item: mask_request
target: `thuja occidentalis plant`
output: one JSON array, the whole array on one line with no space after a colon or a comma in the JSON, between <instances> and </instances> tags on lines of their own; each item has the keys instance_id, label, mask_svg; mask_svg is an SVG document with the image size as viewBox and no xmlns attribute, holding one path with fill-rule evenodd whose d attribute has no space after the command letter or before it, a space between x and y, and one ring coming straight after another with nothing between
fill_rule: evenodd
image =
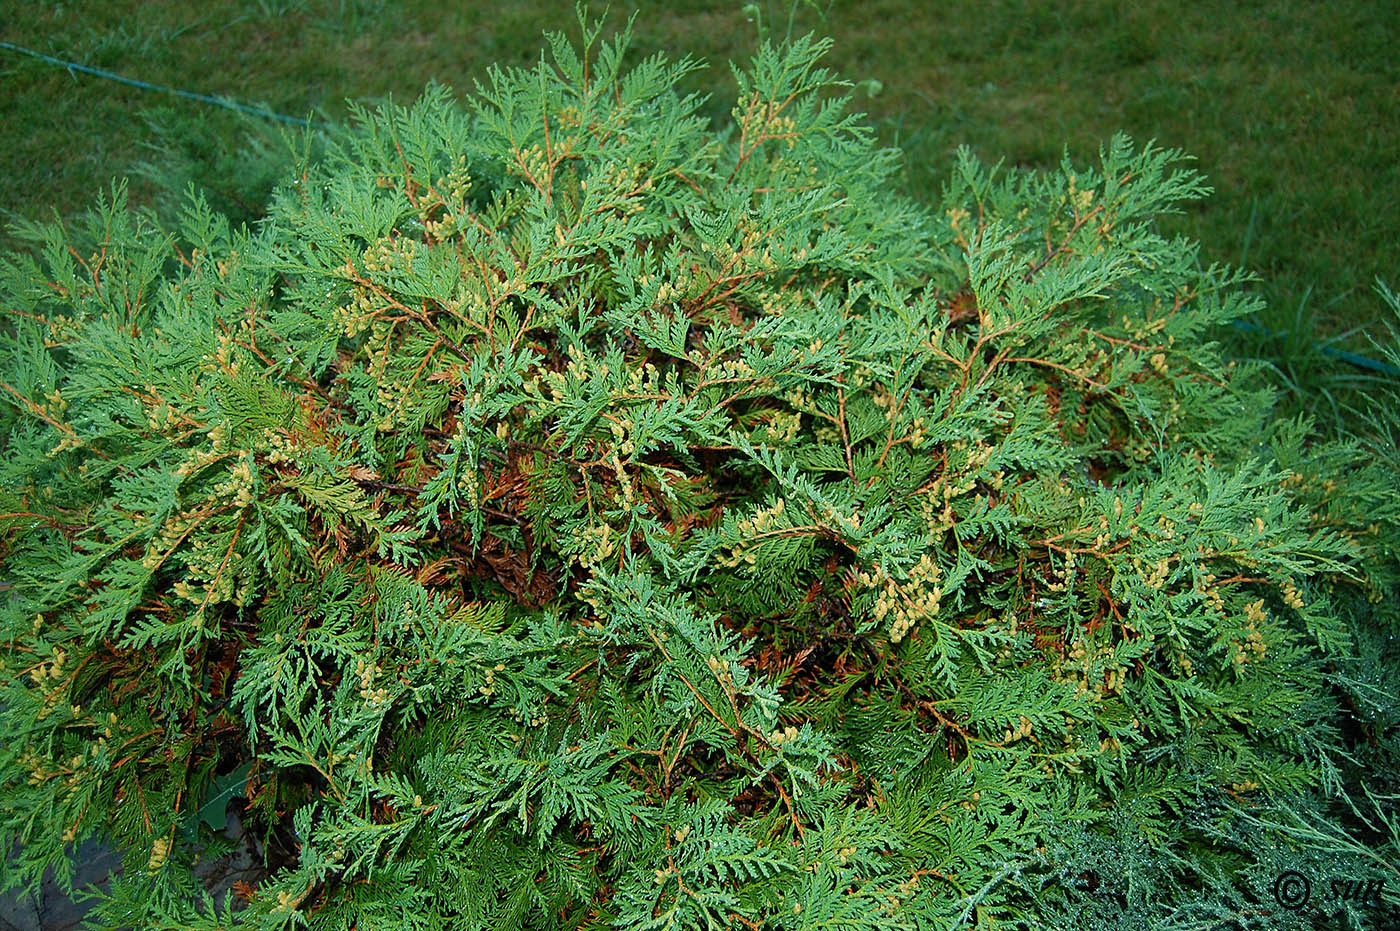
<instances>
[{"instance_id":1,"label":"thuja occidentalis plant","mask_svg":"<svg viewBox=\"0 0 1400 931\"><path fill-rule=\"evenodd\" d=\"M81 843L100 839L124 861L90 916L93 928L874 929L1113 926L1258 928L1295 920L1269 893L1281 869L1394 877L1396 477L1392 463L1275 416L1267 371L1225 361L1211 334L1256 309L1244 273L1201 262L1194 244L1162 234L1157 221L1208 191L1178 153L1113 138L1093 164L1037 173L989 168L963 151L937 205L896 195L899 153L880 148L820 60L829 43L810 37L762 47L736 77L732 124L715 128L677 84L697 63L652 57L623 68L627 40L585 24L581 46L556 35L534 70L496 70L465 108L439 86L410 106L365 110L280 186L256 228L233 228L194 192L176 222L130 208L119 186L82 225L20 225L29 248L4 258L0 477L4 885L35 889L46 869L67 883ZM263 876L215 902L191 869L226 850L229 811L262 839ZM1356 923L1381 914L1343 903Z\"/></svg>"}]
</instances>

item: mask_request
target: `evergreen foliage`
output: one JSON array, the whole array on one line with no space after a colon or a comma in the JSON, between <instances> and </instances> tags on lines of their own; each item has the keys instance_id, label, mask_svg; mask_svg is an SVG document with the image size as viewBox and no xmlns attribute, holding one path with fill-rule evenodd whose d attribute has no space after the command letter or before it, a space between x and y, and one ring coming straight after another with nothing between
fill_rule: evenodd
<instances>
[{"instance_id":1,"label":"evergreen foliage","mask_svg":"<svg viewBox=\"0 0 1400 931\"><path fill-rule=\"evenodd\" d=\"M69 878L76 844L100 836L124 852L124 873L94 911L94 926L170 928L594 928L1307 927L1308 913L1281 910L1269 890L1281 869L1396 881L1397 459L1392 442L1319 442L1307 422L1276 421L1264 372L1224 361L1211 333L1257 309L1242 272L1200 263L1194 244L1161 236L1154 221L1208 193L1178 153L1113 138L1095 164L1036 174L986 167L964 153L939 205L921 206L892 193L895 153L878 148L811 37L763 47L736 75L733 125L716 131L673 86L697 63L650 58L623 69L626 42L585 25L581 48L556 35L535 70L495 70L465 110L436 86L414 104L367 111L278 188L256 228L235 227L193 191L173 229L128 206L118 185L84 225L21 228L32 249L3 259L4 340L0 525L4 580L0 771L6 887ZM217 853L229 803L267 838L267 880L223 903L202 892L190 866ZM1384 913L1353 902L1336 906L1363 925Z\"/></svg>"}]
</instances>

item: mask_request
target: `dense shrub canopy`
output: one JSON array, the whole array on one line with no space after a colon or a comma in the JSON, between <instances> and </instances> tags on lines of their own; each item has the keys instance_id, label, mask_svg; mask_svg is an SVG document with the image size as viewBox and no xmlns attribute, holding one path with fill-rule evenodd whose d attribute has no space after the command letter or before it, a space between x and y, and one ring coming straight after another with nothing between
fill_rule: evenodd
<instances>
[{"instance_id":1,"label":"dense shrub canopy","mask_svg":"<svg viewBox=\"0 0 1400 931\"><path fill-rule=\"evenodd\" d=\"M195 195L172 230L113 196L82 230L24 229L36 248L4 261L3 538L3 839L23 846L5 876L29 884L93 835L123 850L126 868L97 915L140 927L933 928L965 923L1204 922L1259 912L1276 873L1316 857L1357 877L1381 866L1354 838L1379 825L1355 774L1359 760L1391 761L1393 702L1377 678L1394 623L1395 474L1347 446L1308 443L1308 424L1275 421L1261 373L1222 361L1209 333L1255 308L1238 273L1199 263L1194 245L1159 235L1153 221L1207 191L1176 154L1114 138L1095 165L1036 175L987 168L964 154L940 204L925 208L893 194L897 162L850 113L812 38L762 49L737 78L733 125L716 131L674 87L693 64L652 58L622 70L624 45L586 29L582 49L552 38L552 59L531 71L496 72L464 111L445 90L368 113L279 188L256 230L234 229ZM268 877L216 908L189 873L195 858L217 856L230 804L267 840ZM1363 802L1344 826L1328 806L1340 791Z\"/></svg>"}]
</instances>

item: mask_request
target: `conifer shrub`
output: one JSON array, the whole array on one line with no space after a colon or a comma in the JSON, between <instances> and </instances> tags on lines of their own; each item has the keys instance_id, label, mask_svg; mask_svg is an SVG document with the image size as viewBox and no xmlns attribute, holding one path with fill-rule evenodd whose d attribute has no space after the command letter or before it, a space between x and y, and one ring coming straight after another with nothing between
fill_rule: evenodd
<instances>
[{"instance_id":1,"label":"conifer shrub","mask_svg":"<svg viewBox=\"0 0 1400 931\"><path fill-rule=\"evenodd\" d=\"M1379 878L1393 874L1395 555L1395 463L1274 417L1265 372L1223 360L1211 332L1256 309L1241 272L1202 264L1192 243L1162 236L1155 221L1208 191L1177 153L1114 138L1093 165L1035 174L989 168L964 151L938 205L896 195L897 160L849 110L814 38L763 46L736 78L732 126L713 128L675 84L697 64L653 57L623 69L626 41L587 27L580 47L556 35L537 69L494 72L465 109L438 86L411 105L367 110L279 186L256 228L235 228L194 193L171 229L112 193L83 225L22 227L33 249L6 257L0 520L4 576L0 772L6 886L35 887L46 868L68 882L79 843L97 837L123 853L123 867L92 913L94 927L873 929L1029 926L1266 927L1302 920L1269 892L1280 870ZM262 839L266 875L217 903L193 879L192 865L220 854L230 810Z\"/></svg>"}]
</instances>

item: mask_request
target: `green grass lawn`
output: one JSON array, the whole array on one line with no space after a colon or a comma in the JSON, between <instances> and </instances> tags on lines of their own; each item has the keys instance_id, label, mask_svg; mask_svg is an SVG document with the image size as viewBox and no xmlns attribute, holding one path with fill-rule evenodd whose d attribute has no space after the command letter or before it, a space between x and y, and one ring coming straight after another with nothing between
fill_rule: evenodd
<instances>
[{"instance_id":1,"label":"green grass lawn","mask_svg":"<svg viewBox=\"0 0 1400 931\"><path fill-rule=\"evenodd\" d=\"M932 198L959 144L1007 164L1045 167L1065 151L1082 163L1116 130L1188 151L1215 186L1215 196L1171 225L1203 243L1203 258L1245 264L1258 273L1270 308L1262 323L1285 336L1269 340L1241 338L1240 350L1271 359L1307 408L1316 395L1366 384L1317 353L1313 342L1325 336L1364 350L1363 326L1375 330L1384 308L1372 289L1376 277L1400 286L1400 55L1400 20L1389 0L1178 2L1162 0L1061 2L840 0L797 11L796 30L820 29L837 40L830 64L851 81L878 80L882 90L857 96L886 140L903 148L911 190ZM527 65L539 55L542 29L576 28L571 4L525 0L455 3L370 0L211 0L198 4L154 0L19 5L0 27L0 39L144 80L265 105L284 114L342 116L345 98L411 98L432 78L467 92L491 63ZM0 148L0 207L29 219L80 211L110 179L175 154L230 210L254 210L258 187L271 181L235 143L250 131L245 119L214 107L114 84L0 50L0 112L7 144ZM667 2L613 2L607 19L619 26L636 10L634 52L691 55L711 63L691 84L724 100L733 88L726 61L745 57L756 41L755 5L765 26L786 32L787 5ZM151 202L156 186L137 180L133 199Z\"/></svg>"}]
</instances>

